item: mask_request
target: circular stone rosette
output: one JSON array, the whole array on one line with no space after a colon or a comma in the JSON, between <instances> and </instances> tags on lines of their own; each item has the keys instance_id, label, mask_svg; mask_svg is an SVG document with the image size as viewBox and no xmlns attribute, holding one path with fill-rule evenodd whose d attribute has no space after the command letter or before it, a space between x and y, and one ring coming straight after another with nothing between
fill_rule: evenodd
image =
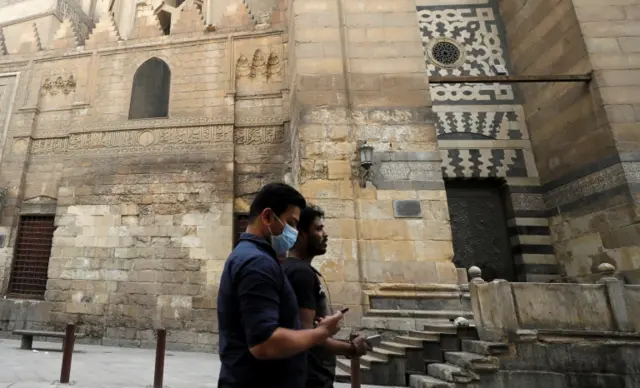
<instances>
[{"instance_id":1,"label":"circular stone rosette","mask_svg":"<svg viewBox=\"0 0 640 388\"><path fill-rule=\"evenodd\" d=\"M465 61L465 50L459 42L455 40L447 38L439 38L431 41L426 50L427 55L432 63L437 66L448 68L453 68L458 67Z\"/></svg>"}]
</instances>

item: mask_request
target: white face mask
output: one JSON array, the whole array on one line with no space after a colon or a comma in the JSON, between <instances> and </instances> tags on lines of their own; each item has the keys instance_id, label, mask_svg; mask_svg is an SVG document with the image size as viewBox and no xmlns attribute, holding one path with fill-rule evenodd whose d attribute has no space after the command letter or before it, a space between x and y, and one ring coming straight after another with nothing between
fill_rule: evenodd
<instances>
[{"instance_id":1,"label":"white face mask","mask_svg":"<svg viewBox=\"0 0 640 388\"><path fill-rule=\"evenodd\" d=\"M282 222L278 217L274 215L284 228L282 233L278 236L274 236L269 227L269 231L271 234L271 245L278 255L283 255L292 248L295 244L297 240L298 235L298 231L294 228L287 224L282 223Z\"/></svg>"}]
</instances>

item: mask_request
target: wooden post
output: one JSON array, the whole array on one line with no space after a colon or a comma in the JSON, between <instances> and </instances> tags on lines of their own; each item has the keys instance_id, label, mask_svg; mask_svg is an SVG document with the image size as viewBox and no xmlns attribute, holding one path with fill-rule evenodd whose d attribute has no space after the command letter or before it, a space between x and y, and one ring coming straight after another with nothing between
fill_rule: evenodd
<instances>
[{"instance_id":1,"label":"wooden post","mask_svg":"<svg viewBox=\"0 0 640 388\"><path fill-rule=\"evenodd\" d=\"M358 356L354 356L351 360L351 388L361 388L360 362L360 358ZM350 336L350 341L353 341L357 336L357 334L353 333Z\"/></svg>"},{"instance_id":2,"label":"wooden post","mask_svg":"<svg viewBox=\"0 0 640 388\"><path fill-rule=\"evenodd\" d=\"M75 324L69 323L66 328L65 336L63 340L63 354L61 372L60 383L65 384L69 383L73 350L75 341Z\"/></svg>"},{"instance_id":3,"label":"wooden post","mask_svg":"<svg viewBox=\"0 0 640 388\"><path fill-rule=\"evenodd\" d=\"M163 386L164 362L166 346L166 329L157 329L157 344L156 349L155 368L153 388L162 388Z\"/></svg>"}]
</instances>

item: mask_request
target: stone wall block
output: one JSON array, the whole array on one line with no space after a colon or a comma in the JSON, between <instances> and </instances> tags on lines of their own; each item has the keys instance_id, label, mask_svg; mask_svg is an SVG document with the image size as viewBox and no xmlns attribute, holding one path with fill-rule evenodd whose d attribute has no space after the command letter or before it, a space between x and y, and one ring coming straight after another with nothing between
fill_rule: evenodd
<instances>
[{"instance_id":1,"label":"stone wall block","mask_svg":"<svg viewBox=\"0 0 640 388\"><path fill-rule=\"evenodd\" d=\"M26 31L21 37L18 52L20 54L27 54L34 53L44 50L41 42L40 33L37 26L35 22L34 22L31 29Z\"/></svg>"}]
</instances>

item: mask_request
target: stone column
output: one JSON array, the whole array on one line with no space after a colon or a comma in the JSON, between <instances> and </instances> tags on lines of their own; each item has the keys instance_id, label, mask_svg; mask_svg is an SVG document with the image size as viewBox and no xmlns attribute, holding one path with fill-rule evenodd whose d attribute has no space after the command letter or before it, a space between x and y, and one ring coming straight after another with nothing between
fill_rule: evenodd
<instances>
[{"instance_id":1,"label":"stone column","mask_svg":"<svg viewBox=\"0 0 640 388\"><path fill-rule=\"evenodd\" d=\"M334 307L345 305L351 306L350 322L355 323L362 308L372 314L381 309L407 309L405 305L385 306L400 295L416 297L416 285L447 283L455 285L457 277L452 260L451 233L434 127L423 53L414 1L358 0L315 0L293 2L292 56L290 62L293 83L292 112L294 171L302 192L311 201L327 211L326 227L331 239L329 252L316 263L327 280L333 296ZM374 162L369 180L364 188L360 186L361 169L358 149L364 142L374 147ZM380 304L372 307L368 296L385 295ZM396 291L381 292L386 287Z\"/></svg>"}]
</instances>

